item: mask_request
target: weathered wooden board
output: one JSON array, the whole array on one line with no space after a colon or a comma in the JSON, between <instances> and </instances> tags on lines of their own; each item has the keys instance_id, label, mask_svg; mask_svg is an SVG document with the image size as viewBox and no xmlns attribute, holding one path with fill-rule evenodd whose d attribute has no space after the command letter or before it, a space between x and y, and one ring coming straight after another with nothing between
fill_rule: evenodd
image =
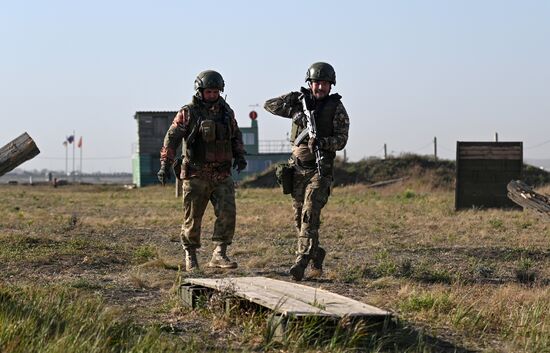
<instances>
[{"instance_id":1,"label":"weathered wooden board","mask_svg":"<svg viewBox=\"0 0 550 353\"><path fill-rule=\"evenodd\" d=\"M455 202L455 210L474 207L493 208L519 208L507 196L506 185L512 180L521 178L523 161L522 150L522 142L458 142L457 143L457 152Z\"/></svg>"},{"instance_id":2,"label":"weathered wooden board","mask_svg":"<svg viewBox=\"0 0 550 353\"><path fill-rule=\"evenodd\" d=\"M394 184L405 180L409 177L403 177L399 178L387 180L386 180L367 185L367 188L378 188Z\"/></svg>"},{"instance_id":3,"label":"weathered wooden board","mask_svg":"<svg viewBox=\"0 0 550 353\"><path fill-rule=\"evenodd\" d=\"M26 161L33 158L40 153L40 152L32 138L25 132L1 148L0 149L0 176L10 171Z\"/></svg>"},{"instance_id":4,"label":"weathered wooden board","mask_svg":"<svg viewBox=\"0 0 550 353\"><path fill-rule=\"evenodd\" d=\"M493 142L494 146L487 145L483 146L475 145L467 146L469 145L462 145L458 152L459 158L464 159L477 159L488 160L492 159L503 160L517 160L522 158L522 147L518 145L515 146L499 145L499 143L494 143Z\"/></svg>"},{"instance_id":5,"label":"weathered wooden board","mask_svg":"<svg viewBox=\"0 0 550 353\"><path fill-rule=\"evenodd\" d=\"M510 182L507 186L508 193L508 197L519 205L535 211L547 217L547 219L550 219L550 197L546 195L540 194L534 191L532 187L519 180L515 180Z\"/></svg>"},{"instance_id":6,"label":"weathered wooden board","mask_svg":"<svg viewBox=\"0 0 550 353\"><path fill-rule=\"evenodd\" d=\"M213 279L207 278L190 278L185 281L192 284L230 293L230 294L250 301L286 316L325 316L339 318L346 316L355 317L386 317L392 315L387 311L322 289L263 277L236 277L234 278Z\"/></svg>"}]
</instances>

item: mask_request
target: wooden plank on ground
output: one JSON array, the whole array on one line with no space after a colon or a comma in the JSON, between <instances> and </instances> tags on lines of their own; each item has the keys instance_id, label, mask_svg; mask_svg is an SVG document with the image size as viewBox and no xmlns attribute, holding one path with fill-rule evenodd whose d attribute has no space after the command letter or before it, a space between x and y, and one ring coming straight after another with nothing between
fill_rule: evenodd
<instances>
[{"instance_id":1,"label":"wooden plank on ground","mask_svg":"<svg viewBox=\"0 0 550 353\"><path fill-rule=\"evenodd\" d=\"M203 286L217 290L227 292L237 297L243 298L286 316L306 316L310 315L340 317L348 316L359 317L385 317L391 314L386 311L375 307L322 289L263 277L237 277L220 279L202 278L192 278L186 279L187 283Z\"/></svg>"},{"instance_id":2,"label":"wooden plank on ground","mask_svg":"<svg viewBox=\"0 0 550 353\"><path fill-rule=\"evenodd\" d=\"M409 177L402 177L400 178L386 180L367 185L367 188L377 188L382 187L400 182L405 180Z\"/></svg>"}]
</instances>

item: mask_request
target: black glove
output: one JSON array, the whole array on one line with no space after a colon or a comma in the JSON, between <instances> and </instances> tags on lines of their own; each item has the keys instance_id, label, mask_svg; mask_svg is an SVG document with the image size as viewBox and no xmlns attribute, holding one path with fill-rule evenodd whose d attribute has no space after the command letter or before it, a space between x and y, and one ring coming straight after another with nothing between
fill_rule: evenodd
<instances>
[{"instance_id":1,"label":"black glove","mask_svg":"<svg viewBox=\"0 0 550 353\"><path fill-rule=\"evenodd\" d=\"M311 90L301 87L301 92L305 101L306 105L306 108L311 111L313 111L315 108L315 100L311 91Z\"/></svg>"},{"instance_id":2,"label":"black glove","mask_svg":"<svg viewBox=\"0 0 550 353\"><path fill-rule=\"evenodd\" d=\"M238 173L239 173L247 167L247 162L242 156L240 157L236 157L234 160L233 165L233 169L236 169Z\"/></svg>"},{"instance_id":3,"label":"black glove","mask_svg":"<svg viewBox=\"0 0 550 353\"><path fill-rule=\"evenodd\" d=\"M157 174L158 179L163 186L164 186L167 180L170 180L170 172L166 165L166 162L162 161L161 164L160 168Z\"/></svg>"}]
</instances>

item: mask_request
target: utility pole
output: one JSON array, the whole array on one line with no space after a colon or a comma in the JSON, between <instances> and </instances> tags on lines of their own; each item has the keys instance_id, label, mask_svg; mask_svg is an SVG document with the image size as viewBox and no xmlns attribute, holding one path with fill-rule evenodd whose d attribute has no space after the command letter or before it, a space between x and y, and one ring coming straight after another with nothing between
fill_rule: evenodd
<instances>
[{"instance_id":1,"label":"utility pole","mask_svg":"<svg viewBox=\"0 0 550 353\"><path fill-rule=\"evenodd\" d=\"M79 149L80 158L79 171L79 182L82 183L82 136L81 136L78 142L78 146L77 146Z\"/></svg>"},{"instance_id":2,"label":"utility pole","mask_svg":"<svg viewBox=\"0 0 550 353\"><path fill-rule=\"evenodd\" d=\"M68 144L67 140L65 140L63 144L65 148L65 176L69 177L68 176Z\"/></svg>"},{"instance_id":3,"label":"utility pole","mask_svg":"<svg viewBox=\"0 0 550 353\"><path fill-rule=\"evenodd\" d=\"M387 146L385 142L384 145L384 159L387 159Z\"/></svg>"},{"instance_id":4,"label":"utility pole","mask_svg":"<svg viewBox=\"0 0 550 353\"><path fill-rule=\"evenodd\" d=\"M437 137L434 137L434 158L436 162L437 160Z\"/></svg>"},{"instance_id":5,"label":"utility pole","mask_svg":"<svg viewBox=\"0 0 550 353\"><path fill-rule=\"evenodd\" d=\"M76 143L75 139L76 139L75 131L73 129L73 144L72 142L73 148L73 156L72 165L72 178L73 184L75 181L75 147Z\"/></svg>"},{"instance_id":6,"label":"utility pole","mask_svg":"<svg viewBox=\"0 0 550 353\"><path fill-rule=\"evenodd\" d=\"M498 142L498 132L495 132L495 142Z\"/></svg>"}]
</instances>

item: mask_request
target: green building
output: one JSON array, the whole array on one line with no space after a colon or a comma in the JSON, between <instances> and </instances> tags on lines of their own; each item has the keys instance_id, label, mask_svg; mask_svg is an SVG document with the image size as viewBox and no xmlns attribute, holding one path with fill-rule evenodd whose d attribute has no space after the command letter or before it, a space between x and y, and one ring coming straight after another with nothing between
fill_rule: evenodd
<instances>
[{"instance_id":1,"label":"green building","mask_svg":"<svg viewBox=\"0 0 550 353\"><path fill-rule=\"evenodd\" d=\"M165 134L177 112L173 111L137 111L134 116L137 123L138 140L136 144L132 159L133 171L133 182L139 187L158 183L156 175L160 167L160 152ZM290 155L290 143L286 140L274 140L260 141L257 119L251 119L250 127L239 127L243 135L243 140L247 154L246 158L248 162L248 167L239 174L233 173L234 180L238 181L248 176L262 172L272 164L281 161L287 161ZM181 155L181 148L177 151L177 155Z\"/></svg>"}]
</instances>

